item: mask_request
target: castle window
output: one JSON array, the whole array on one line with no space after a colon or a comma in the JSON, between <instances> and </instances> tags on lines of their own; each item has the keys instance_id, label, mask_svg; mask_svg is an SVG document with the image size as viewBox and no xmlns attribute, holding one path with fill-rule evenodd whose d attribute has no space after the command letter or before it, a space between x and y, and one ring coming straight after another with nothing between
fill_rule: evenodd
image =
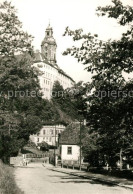
<instances>
[{"instance_id":1,"label":"castle window","mask_svg":"<svg viewBox=\"0 0 133 194\"><path fill-rule=\"evenodd\" d=\"M56 135L58 135L58 130L56 130Z\"/></svg>"},{"instance_id":2,"label":"castle window","mask_svg":"<svg viewBox=\"0 0 133 194\"><path fill-rule=\"evenodd\" d=\"M49 141L50 143L52 140L50 136Z\"/></svg>"},{"instance_id":3,"label":"castle window","mask_svg":"<svg viewBox=\"0 0 133 194\"><path fill-rule=\"evenodd\" d=\"M49 32L47 32L48 37L49 36Z\"/></svg>"}]
</instances>

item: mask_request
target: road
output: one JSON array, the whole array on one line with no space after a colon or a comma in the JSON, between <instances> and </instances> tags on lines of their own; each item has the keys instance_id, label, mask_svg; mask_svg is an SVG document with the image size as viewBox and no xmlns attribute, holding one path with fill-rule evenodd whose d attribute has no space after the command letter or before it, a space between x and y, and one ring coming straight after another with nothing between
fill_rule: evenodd
<instances>
[{"instance_id":1,"label":"road","mask_svg":"<svg viewBox=\"0 0 133 194\"><path fill-rule=\"evenodd\" d=\"M45 167L43 167L41 163L32 163L28 165L28 167L23 168L19 168L19 167L15 169L15 177L17 184L20 188L26 194L131 194L133 191L123 188L116 186L111 186L105 185L92 181L88 179L84 179L74 176L66 174L53 171Z\"/></svg>"}]
</instances>

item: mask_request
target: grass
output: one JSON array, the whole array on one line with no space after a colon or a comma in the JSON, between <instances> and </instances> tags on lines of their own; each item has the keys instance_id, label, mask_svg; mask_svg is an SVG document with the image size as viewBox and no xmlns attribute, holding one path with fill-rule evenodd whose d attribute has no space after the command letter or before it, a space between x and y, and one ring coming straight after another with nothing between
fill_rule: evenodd
<instances>
[{"instance_id":1,"label":"grass","mask_svg":"<svg viewBox=\"0 0 133 194\"><path fill-rule=\"evenodd\" d=\"M17 186L15 182L14 175L14 169L12 167L8 167L10 166L3 164L0 160L0 194L24 194Z\"/></svg>"}]
</instances>

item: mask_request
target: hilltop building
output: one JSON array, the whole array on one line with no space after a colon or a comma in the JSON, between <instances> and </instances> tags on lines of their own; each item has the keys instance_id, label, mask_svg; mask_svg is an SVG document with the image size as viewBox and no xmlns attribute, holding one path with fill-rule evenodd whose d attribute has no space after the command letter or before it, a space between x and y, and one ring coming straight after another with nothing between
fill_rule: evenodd
<instances>
[{"instance_id":1,"label":"hilltop building","mask_svg":"<svg viewBox=\"0 0 133 194\"><path fill-rule=\"evenodd\" d=\"M72 87L74 83L74 80L61 69L60 68L57 64L56 59L56 51L57 45L55 40L53 36L53 30L51 26L49 24L45 32L45 36L41 44L41 52L37 51L35 54L34 65L35 67L39 68L40 72L41 72L39 76L40 83L42 94L43 92L43 97L49 99L51 98L52 90L54 82L58 80L63 87L65 89L69 87Z\"/></svg>"},{"instance_id":2,"label":"hilltop building","mask_svg":"<svg viewBox=\"0 0 133 194\"><path fill-rule=\"evenodd\" d=\"M61 125L44 125L40 131L39 133L35 134L30 136L30 138L32 141L33 142L34 142L37 146L39 142L40 143L44 141L45 142L50 145L57 145L58 141L58 137L60 133L61 134L65 129L65 126L60 124Z\"/></svg>"},{"instance_id":3,"label":"hilltop building","mask_svg":"<svg viewBox=\"0 0 133 194\"><path fill-rule=\"evenodd\" d=\"M74 80L61 69L59 67L57 64L56 59L56 51L57 45L55 40L53 36L53 30L51 26L49 24L45 32L45 36L41 44L41 52L37 51L36 52L35 54L34 65L36 67L40 70L39 78L42 94L43 92L43 97L49 99L51 98L52 90L54 82L58 80L63 87L65 89L73 86L74 82ZM31 135L30 138L36 145L44 141L50 145L56 145L58 141L58 134L60 134L63 130L64 132L65 126L63 125L44 125L38 134Z\"/></svg>"}]
</instances>

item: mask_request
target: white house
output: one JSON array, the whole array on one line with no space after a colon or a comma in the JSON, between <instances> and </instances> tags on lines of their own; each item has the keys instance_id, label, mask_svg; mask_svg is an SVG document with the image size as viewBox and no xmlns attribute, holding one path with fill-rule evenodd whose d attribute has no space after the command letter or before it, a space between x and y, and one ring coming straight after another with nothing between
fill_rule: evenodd
<instances>
[{"instance_id":1,"label":"white house","mask_svg":"<svg viewBox=\"0 0 133 194\"><path fill-rule=\"evenodd\" d=\"M69 125L61 134L59 139L59 143L60 155L62 163L69 161L76 161L78 163L80 159L80 150L79 141L80 143L79 134L80 134L79 123L73 123Z\"/></svg>"},{"instance_id":2,"label":"white house","mask_svg":"<svg viewBox=\"0 0 133 194\"><path fill-rule=\"evenodd\" d=\"M73 161L79 161L80 155L80 149L79 145L70 144L64 145L62 143L60 150L61 148L61 160L63 161L67 160L66 161L70 160Z\"/></svg>"}]
</instances>

